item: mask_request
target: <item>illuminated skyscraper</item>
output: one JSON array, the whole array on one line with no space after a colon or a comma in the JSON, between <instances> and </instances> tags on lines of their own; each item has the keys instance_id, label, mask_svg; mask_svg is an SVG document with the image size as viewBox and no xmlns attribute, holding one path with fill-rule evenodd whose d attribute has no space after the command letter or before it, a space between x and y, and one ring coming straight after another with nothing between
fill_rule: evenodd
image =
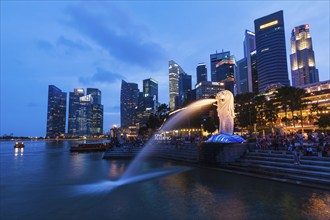
<instances>
[{"instance_id":1,"label":"illuminated skyscraper","mask_svg":"<svg viewBox=\"0 0 330 220\"><path fill-rule=\"evenodd\" d=\"M285 86L289 86L290 84L288 77L287 61L286 56L285 33L284 26L283 11L279 11L274 13L258 19L254 20L255 28L256 47L257 55L257 66L258 80L259 92L263 91L268 85L279 83Z\"/></svg>"},{"instance_id":2,"label":"illuminated skyscraper","mask_svg":"<svg viewBox=\"0 0 330 220\"><path fill-rule=\"evenodd\" d=\"M292 30L291 39L291 52L290 56L291 66L292 86L297 87L295 86L300 86L317 82L319 82L319 78L318 71L315 66L315 60L314 53L312 45L312 39L310 35L309 24L304 24L306 25L301 25L296 27Z\"/></svg>"},{"instance_id":3,"label":"illuminated skyscraper","mask_svg":"<svg viewBox=\"0 0 330 220\"><path fill-rule=\"evenodd\" d=\"M183 69L174 61L172 60L170 61L169 62L169 106L171 110L178 108L179 94L179 78L180 74L184 73Z\"/></svg>"},{"instance_id":4,"label":"illuminated skyscraper","mask_svg":"<svg viewBox=\"0 0 330 220\"><path fill-rule=\"evenodd\" d=\"M134 83L129 83L123 80L122 79L121 90L120 105L121 127L123 128L127 128L132 125L134 125L137 121L137 114L139 97L139 93L138 84Z\"/></svg>"},{"instance_id":5,"label":"illuminated skyscraper","mask_svg":"<svg viewBox=\"0 0 330 220\"><path fill-rule=\"evenodd\" d=\"M207 68L205 63L199 63L196 69L197 81L196 85L197 84L201 82L206 81L207 81Z\"/></svg>"},{"instance_id":6,"label":"illuminated skyscraper","mask_svg":"<svg viewBox=\"0 0 330 220\"><path fill-rule=\"evenodd\" d=\"M55 137L66 134L65 133L66 121L66 107L67 93L61 91L60 89L53 85L49 85L48 94L48 100L47 121L47 127L46 136L49 137Z\"/></svg>"}]
</instances>

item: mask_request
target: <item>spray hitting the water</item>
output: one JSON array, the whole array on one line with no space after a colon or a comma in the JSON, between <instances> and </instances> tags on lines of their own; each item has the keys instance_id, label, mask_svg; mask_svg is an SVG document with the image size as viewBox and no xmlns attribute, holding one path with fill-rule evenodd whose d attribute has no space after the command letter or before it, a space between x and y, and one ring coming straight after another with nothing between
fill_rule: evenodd
<instances>
[{"instance_id":1,"label":"spray hitting the water","mask_svg":"<svg viewBox=\"0 0 330 220\"><path fill-rule=\"evenodd\" d=\"M134 159L130 164L127 169L121 177L121 181L122 179L129 178L133 176L138 175L139 168L142 162L147 158L151 156L155 153L157 146L157 141L156 141L154 136L152 136L141 151ZM173 115L170 119L165 122L161 129L162 130L169 130L173 129L173 125L178 121L184 118L186 118L190 116L194 112L199 110L199 107L202 107L210 105L216 101L215 99L202 99L191 104L184 108L175 111L170 114ZM174 116L173 113L177 113Z\"/></svg>"},{"instance_id":2,"label":"spray hitting the water","mask_svg":"<svg viewBox=\"0 0 330 220\"><path fill-rule=\"evenodd\" d=\"M125 185L148 180L181 172L185 172L191 168L185 167L175 167L156 169L151 170L145 173L141 173L141 165L145 160L145 159L154 154L157 147L157 142L153 136L145 145L141 151L133 160L128 167L124 173L118 180L110 181L103 181L96 183L78 186L79 187L75 187L75 191L79 194L91 194L109 192L117 188ZM210 105L215 102L215 99L204 99L195 102L186 107L171 113L171 118L164 123L161 129L164 130L169 130L173 129L174 124L184 118L190 117L191 114L200 109L197 107L202 107Z\"/></svg>"}]
</instances>

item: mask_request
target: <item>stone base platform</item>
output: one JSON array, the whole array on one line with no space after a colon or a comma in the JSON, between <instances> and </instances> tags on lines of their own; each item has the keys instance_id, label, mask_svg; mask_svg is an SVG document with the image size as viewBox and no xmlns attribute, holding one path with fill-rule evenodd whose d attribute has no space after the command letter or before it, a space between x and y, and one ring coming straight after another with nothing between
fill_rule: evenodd
<instances>
[{"instance_id":1,"label":"stone base platform","mask_svg":"<svg viewBox=\"0 0 330 220\"><path fill-rule=\"evenodd\" d=\"M223 143L203 142L205 143L201 143L198 147L199 155L199 162L205 164L227 164L235 161L238 159L247 151L249 143Z\"/></svg>"}]
</instances>

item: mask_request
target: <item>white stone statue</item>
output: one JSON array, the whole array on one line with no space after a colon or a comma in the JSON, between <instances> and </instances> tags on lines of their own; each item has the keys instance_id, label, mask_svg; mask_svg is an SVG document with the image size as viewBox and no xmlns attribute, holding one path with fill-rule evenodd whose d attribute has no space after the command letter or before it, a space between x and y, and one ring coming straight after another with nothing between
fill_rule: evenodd
<instances>
[{"instance_id":1,"label":"white stone statue","mask_svg":"<svg viewBox=\"0 0 330 220\"><path fill-rule=\"evenodd\" d=\"M218 92L216 96L217 104L217 109L219 120L219 133L222 134L232 135L233 134L234 124L235 113L234 112L234 99L233 95L230 91L226 90L225 90Z\"/></svg>"}]
</instances>

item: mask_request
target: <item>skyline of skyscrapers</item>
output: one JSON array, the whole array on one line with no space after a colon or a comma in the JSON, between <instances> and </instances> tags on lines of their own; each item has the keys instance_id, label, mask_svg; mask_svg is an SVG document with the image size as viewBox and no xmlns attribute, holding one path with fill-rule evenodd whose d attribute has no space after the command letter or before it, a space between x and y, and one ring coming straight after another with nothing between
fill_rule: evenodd
<instances>
[{"instance_id":1,"label":"skyline of skyscrapers","mask_svg":"<svg viewBox=\"0 0 330 220\"><path fill-rule=\"evenodd\" d=\"M284 20L283 15L283 10L276 12L257 19L254 21L255 27L256 48L257 54L257 64L258 82L259 92L264 91L269 85L279 83L285 86L291 86L288 78L287 59L285 40Z\"/></svg>"},{"instance_id":2,"label":"skyline of skyscrapers","mask_svg":"<svg viewBox=\"0 0 330 220\"><path fill-rule=\"evenodd\" d=\"M300 86L317 82L319 82L318 70L316 69L314 53L312 43L312 39L310 33L310 28L308 24L298 26L294 27L291 34L291 47L290 60L291 68L292 86L297 87L295 86Z\"/></svg>"},{"instance_id":3,"label":"skyline of skyscrapers","mask_svg":"<svg viewBox=\"0 0 330 220\"><path fill-rule=\"evenodd\" d=\"M49 85L48 90L48 100L47 117L47 121L46 136L51 138L63 135L65 134L66 122L66 106L67 94L66 92L62 92L60 89L53 85Z\"/></svg>"},{"instance_id":4,"label":"skyline of skyscrapers","mask_svg":"<svg viewBox=\"0 0 330 220\"><path fill-rule=\"evenodd\" d=\"M169 106L172 111L183 106L185 100L192 101L191 97L202 98L208 98L207 95L214 95L214 92L222 89L227 89L231 91L235 94L250 92L257 94L264 91L270 85L280 83L281 85L290 86L287 64L287 57L285 43L284 22L283 11L279 11L254 20L255 33L249 30L245 30L243 44L244 58L236 62L236 58L227 51L217 52L210 55L210 75L211 81L207 83L208 75L206 63L198 63L196 67L196 89L192 90L192 76L187 74L180 65L173 60L169 60ZM304 85L309 83L318 82L318 71L315 66L315 59L308 24L295 27L292 31L291 38L291 52L290 56L292 77L292 86ZM137 83L128 83L123 80L121 89L121 126L125 128L130 125L134 125L138 120L136 114L139 114L145 117L144 110L151 108L155 109L155 103L158 104L158 82L152 78L143 80L143 92L139 92ZM80 109L79 114L83 116L79 124L91 124L86 118L90 118L86 112L94 112L87 109L93 100L99 100L94 90L86 93L91 95L91 98L79 95L79 90L75 96L70 97L70 104L72 98L72 106L79 101L81 105L86 107ZM123 101L122 97L128 97L123 88L130 90L133 94L130 100ZM71 124L72 118L69 110L69 124ZM126 107L122 107L122 103L126 103ZM69 126L69 130L72 131L72 126ZM95 102L100 103L101 100Z\"/></svg>"},{"instance_id":5,"label":"skyline of skyscrapers","mask_svg":"<svg viewBox=\"0 0 330 220\"><path fill-rule=\"evenodd\" d=\"M66 120L67 101L67 93L63 92L54 85L49 85L48 100L47 125L47 131L46 133L48 137L55 137L67 135L70 137L91 136L99 135L103 134L103 106L101 103L101 91L95 88L87 88L87 94L85 95L83 88L75 88L74 91L69 93L68 112L68 120ZM68 128L66 133L66 121L68 121Z\"/></svg>"}]
</instances>

